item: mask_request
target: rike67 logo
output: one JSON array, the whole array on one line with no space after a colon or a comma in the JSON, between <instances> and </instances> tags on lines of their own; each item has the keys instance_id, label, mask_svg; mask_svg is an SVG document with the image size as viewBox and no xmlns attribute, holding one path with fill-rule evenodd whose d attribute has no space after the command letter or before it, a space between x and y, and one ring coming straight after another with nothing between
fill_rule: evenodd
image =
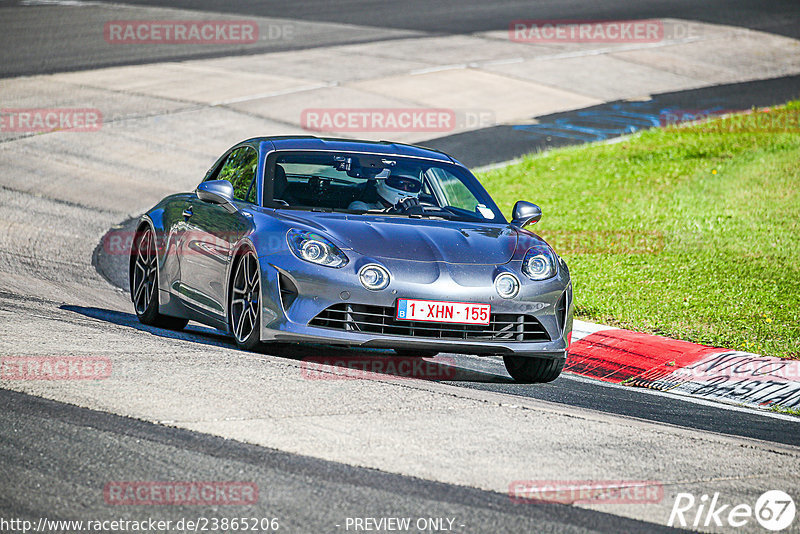
<instances>
[{"instance_id":1,"label":"rike67 logo","mask_svg":"<svg viewBox=\"0 0 800 534\"><path fill-rule=\"evenodd\" d=\"M764 528L771 531L780 531L788 528L793 523L796 512L795 504L791 496L780 490L771 490L762 494L756 501L754 507L747 503L735 504L722 502L720 495L717 491L711 496L704 494L698 500L691 493L677 493L668 522L668 526L673 527L693 528L724 527L743 527L751 523L753 517Z\"/></svg>"}]
</instances>

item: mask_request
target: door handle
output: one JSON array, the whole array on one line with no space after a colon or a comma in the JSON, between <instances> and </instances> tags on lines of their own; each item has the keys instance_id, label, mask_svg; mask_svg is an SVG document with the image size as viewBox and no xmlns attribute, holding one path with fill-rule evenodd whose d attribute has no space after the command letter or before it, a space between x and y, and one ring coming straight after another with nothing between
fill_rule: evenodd
<instances>
[{"instance_id":1,"label":"door handle","mask_svg":"<svg viewBox=\"0 0 800 534\"><path fill-rule=\"evenodd\" d=\"M188 219L189 218L193 215L192 207L190 205L189 207L184 209L182 213L183 217Z\"/></svg>"}]
</instances>

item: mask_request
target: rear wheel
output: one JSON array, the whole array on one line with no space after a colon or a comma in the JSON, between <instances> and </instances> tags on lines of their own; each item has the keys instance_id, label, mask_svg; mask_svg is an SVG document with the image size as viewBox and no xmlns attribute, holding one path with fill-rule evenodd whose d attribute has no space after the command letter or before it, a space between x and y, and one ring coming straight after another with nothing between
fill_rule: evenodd
<instances>
[{"instance_id":1,"label":"rear wheel","mask_svg":"<svg viewBox=\"0 0 800 534\"><path fill-rule=\"evenodd\" d=\"M256 257L250 250L242 255L235 268L231 286L229 312L230 327L238 346L246 350L255 350L261 346L260 335L260 280L258 262Z\"/></svg>"},{"instance_id":2,"label":"rear wheel","mask_svg":"<svg viewBox=\"0 0 800 534\"><path fill-rule=\"evenodd\" d=\"M560 374L565 364L565 359L552 359L516 356L504 356L504 363L507 370L514 380L521 383L542 383L554 381Z\"/></svg>"},{"instance_id":3,"label":"rear wheel","mask_svg":"<svg viewBox=\"0 0 800 534\"><path fill-rule=\"evenodd\" d=\"M189 323L187 319L179 318L163 315L158 312L158 266L154 232L149 226L136 234L132 251L132 257L130 267L130 287L131 295L137 317L142 324L176 330L184 328Z\"/></svg>"}]
</instances>

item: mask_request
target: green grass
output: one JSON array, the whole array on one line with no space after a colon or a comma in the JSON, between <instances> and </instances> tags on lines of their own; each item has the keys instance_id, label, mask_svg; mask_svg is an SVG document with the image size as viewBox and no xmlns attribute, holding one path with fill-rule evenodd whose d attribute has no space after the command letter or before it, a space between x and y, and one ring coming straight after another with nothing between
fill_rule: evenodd
<instances>
[{"instance_id":1,"label":"green grass","mask_svg":"<svg viewBox=\"0 0 800 534\"><path fill-rule=\"evenodd\" d=\"M789 408L781 406L771 406L770 411L783 414L796 416L800 416L800 409L794 408Z\"/></svg>"},{"instance_id":2,"label":"green grass","mask_svg":"<svg viewBox=\"0 0 800 534\"><path fill-rule=\"evenodd\" d=\"M795 126L788 132L715 132L708 124L646 131L617 143L585 145L528 156L517 164L483 173L479 177L508 216L515 199L530 200L540 205L545 215L532 229L550 242L569 264L575 290L577 317L694 342L779 357L800 358L800 132ZM800 116L800 100L774 112Z\"/></svg>"}]
</instances>

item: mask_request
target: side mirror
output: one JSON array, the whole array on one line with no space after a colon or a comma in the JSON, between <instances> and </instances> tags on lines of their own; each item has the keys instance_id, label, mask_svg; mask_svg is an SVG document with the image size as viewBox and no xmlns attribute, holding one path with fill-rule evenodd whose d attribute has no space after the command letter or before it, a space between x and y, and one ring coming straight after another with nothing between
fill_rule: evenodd
<instances>
[{"instance_id":1,"label":"side mirror","mask_svg":"<svg viewBox=\"0 0 800 534\"><path fill-rule=\"evenodd\" d=\"M529 224L536 223L541 219L542 213L540 207L532 203L524 201L517 201L513 207L511 224L521 228Z\"/></svg>"},{"instance_id":2,"label":"side mirror","mask_svg":"<svg viewBox=\"0 0 800 534\"><path fill-rule=\"evenodd\" d=\"M234 190L232 184L226 180L212 180L203 182L196 188L196 193L199 199L206 202L223 206L228 211L232 213L236 212L238 208L233 204L234 196Z\"/></svg>"}]
</instances>

